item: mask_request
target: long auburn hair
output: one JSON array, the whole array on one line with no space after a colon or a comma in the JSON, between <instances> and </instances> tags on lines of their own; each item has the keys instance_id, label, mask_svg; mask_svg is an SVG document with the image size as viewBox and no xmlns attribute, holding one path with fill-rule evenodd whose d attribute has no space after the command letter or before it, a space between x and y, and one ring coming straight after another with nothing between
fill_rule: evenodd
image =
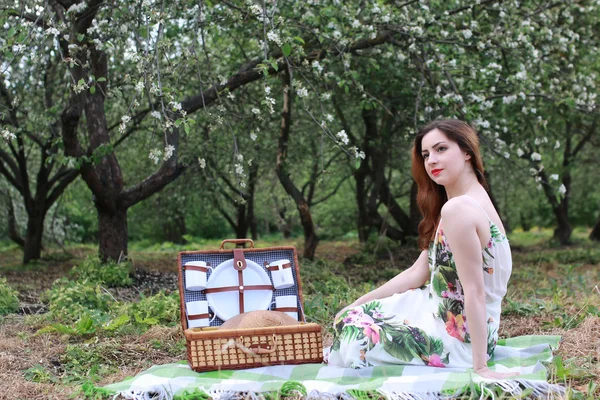
<instances>
[{"instance_id":1,"label":"long auburn hair","mask_svg":"<svg viewBox=\"0 0 600 400\"><path fill-rule=\"evenodd\" d=\"M417 204L423 216L418 228L419 234L418 244L421 249L426 249L433 238L435 234L436 227L439 221L442 207L448 198L444 187L431 180L426 171L422 154L422 139L426 134L435 129L442 131L450 140L458 144L461 150L470 155L471 165L480 184L487 190L488 186L484 174L483 163L479 148L479 141L477 133L470 125L463 121L452 119L442 119L433 121L421 129L415 138L412 153L412 175L418 186L417 199Z\"/></svg>"}]
</instances>

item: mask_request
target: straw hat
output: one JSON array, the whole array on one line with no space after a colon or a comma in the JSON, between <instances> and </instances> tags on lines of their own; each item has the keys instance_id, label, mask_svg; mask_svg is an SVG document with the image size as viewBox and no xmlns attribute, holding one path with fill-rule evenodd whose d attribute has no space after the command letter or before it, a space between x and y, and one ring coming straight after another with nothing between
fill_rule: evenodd
<instances>
[{"instance_id":1,"label":"straw hat","mask_svg":"<svg viewBox=\"0 0 600 400\"><path fill-rule=\"evenodd\" d=\"M252 328L256 328L276 326L296 325L300 322L283 312L262 310L255 310L257 311L246 312L233 317L222 324L219 329L229 329Z\"/></svg>"}]
</instances>

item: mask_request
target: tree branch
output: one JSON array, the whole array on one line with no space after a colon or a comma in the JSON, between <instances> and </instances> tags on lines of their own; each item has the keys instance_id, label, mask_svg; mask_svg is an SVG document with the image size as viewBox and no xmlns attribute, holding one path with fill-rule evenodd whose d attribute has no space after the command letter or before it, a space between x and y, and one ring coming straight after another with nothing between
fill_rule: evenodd
<instances>
[{"instance_id":1,"label":"tree branch","mask_svg":"<svg viewBox=\"0 0 600 400\"><path fill-rule=\"evenodd\" d=\"M257 66L263 62L262 56L244 65L224 84L216 84L207 90L203 90L198 94L182 101L182 109L190 114L215 101L223 90L227 89L231 92L248 83L259 80L263 76L262 72L257 70ZM392 31L383 31L378 36L373 39L367 39L359 40L342 52L354 53L358 50L365 49L389 42L393 36ZM329 53L341 53L337 49L332 47L327 50L318 49L313 51L303 59L310 61L323 59ZM274 75L282 71L287 70L287 65L284 57L278 64L277 70L271 67L267 70L269 75ZM272 58L277 59L282 57L282 53L278 51L271 54Z\"/></svg>"},{"instance_id":2,"label":"tree branch","mask_svg":"<svg viewBox=\"0 0 600 400\"><path fill-rule=\"evenodd\" d=\"M71 169L62 174L58 184L52 191L48 197L46 203L46 212L62 194L67 187L80 175L80 171ZM56 179L51 180L56 182Z\"/></svg>"},{"instance_id":3,"label":"tree branch","mask_svg":"<svg viewBox=\"0 0 600 400\"><path fill-rule=\"evenodd\" d=\"M585 136L584 136L576 146L572 153L572 157L575 158L577 155L582 149L587 142L593 137L596 132L597 124L597 118L594 118L592 125Z\"/></svg>"},{"instance_id":4,"label":"tree branch","mask_svg":"<svg viewBox=\"0 0 600 400\"><path fill-rule=\"evenodd\" d=\"M337 193L337 192L341 186L346 180L352 176L353 175L347 175L341 179L333 190L329 194L322 198L311 203L313 204L310 205L314 206L320 203L324 202Z\"/></svg>"}]
</instances>

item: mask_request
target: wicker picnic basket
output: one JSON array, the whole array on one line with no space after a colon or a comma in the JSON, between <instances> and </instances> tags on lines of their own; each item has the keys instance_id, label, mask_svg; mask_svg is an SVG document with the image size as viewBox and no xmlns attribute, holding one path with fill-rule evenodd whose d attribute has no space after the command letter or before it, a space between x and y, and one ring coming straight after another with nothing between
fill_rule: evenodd
<instances>
[{"instance_id":1,"label":"wicker picnic basket","mask_svg":"<svg viewBox=\"0 0 600 400\"><path fill-rule=\"evenodd\" d=\"M223 369L240 369L280 364L320 363L323 359L321 327L317 324L305 322L298 258L295 247L254 248L253 242L248 239L224 240L218 250L180 252L178 258L178 268L181 309L181 321L186 340L188 363L193 370L199 372ZM296 325L238 329L219 329L220 325L233 315L255 309L269 309L288 313L297 317L300 323ZM273 286L271 273L273 269L270 265L282 259L289 260L282 268L291 268L294 282L291 287L277 289ZM187 290L185 268L206 272L208 278L206 288L199 290ZM209 314L188 315L188 302L206 302L210 305ZM278 296L297 297L296 307L274 307ZM208 326L192 328L188 326L197 318L204 318ZM250 248L224 249L226 243L243 244L250 243ZM258 273L263 280L257 283L255 278ZM197 267L198 263L207 267Z\"/></svg>"}]
</instances>

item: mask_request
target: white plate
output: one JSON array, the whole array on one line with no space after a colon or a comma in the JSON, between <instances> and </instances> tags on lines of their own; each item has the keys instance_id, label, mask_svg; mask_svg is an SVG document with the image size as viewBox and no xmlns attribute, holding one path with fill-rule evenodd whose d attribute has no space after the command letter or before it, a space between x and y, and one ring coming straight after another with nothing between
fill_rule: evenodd
<instances>
[{"instance_id":1,"label":"white plate","mask_svg":"<svg viewBox=\"0 0 600 400\"><path fill-rule=\"evenodd\" d=\"M239 291L227 291L229 292L207 293L207 297L210 307L221 320L225 321L239 314ZM218 265L211 274L207 283L207 288L217 288L238 285L238 271L234 268L233 259L230 259ZM243 292L244 300L244 311L247 312L257 310L268 310L272 300L272 290L249 290ZM243 278L244 286L263 285L271 285L270 278L263 268L256 263L250 260L246 260L247 266L243 271Z\"/></svg>"}]
</instances>

